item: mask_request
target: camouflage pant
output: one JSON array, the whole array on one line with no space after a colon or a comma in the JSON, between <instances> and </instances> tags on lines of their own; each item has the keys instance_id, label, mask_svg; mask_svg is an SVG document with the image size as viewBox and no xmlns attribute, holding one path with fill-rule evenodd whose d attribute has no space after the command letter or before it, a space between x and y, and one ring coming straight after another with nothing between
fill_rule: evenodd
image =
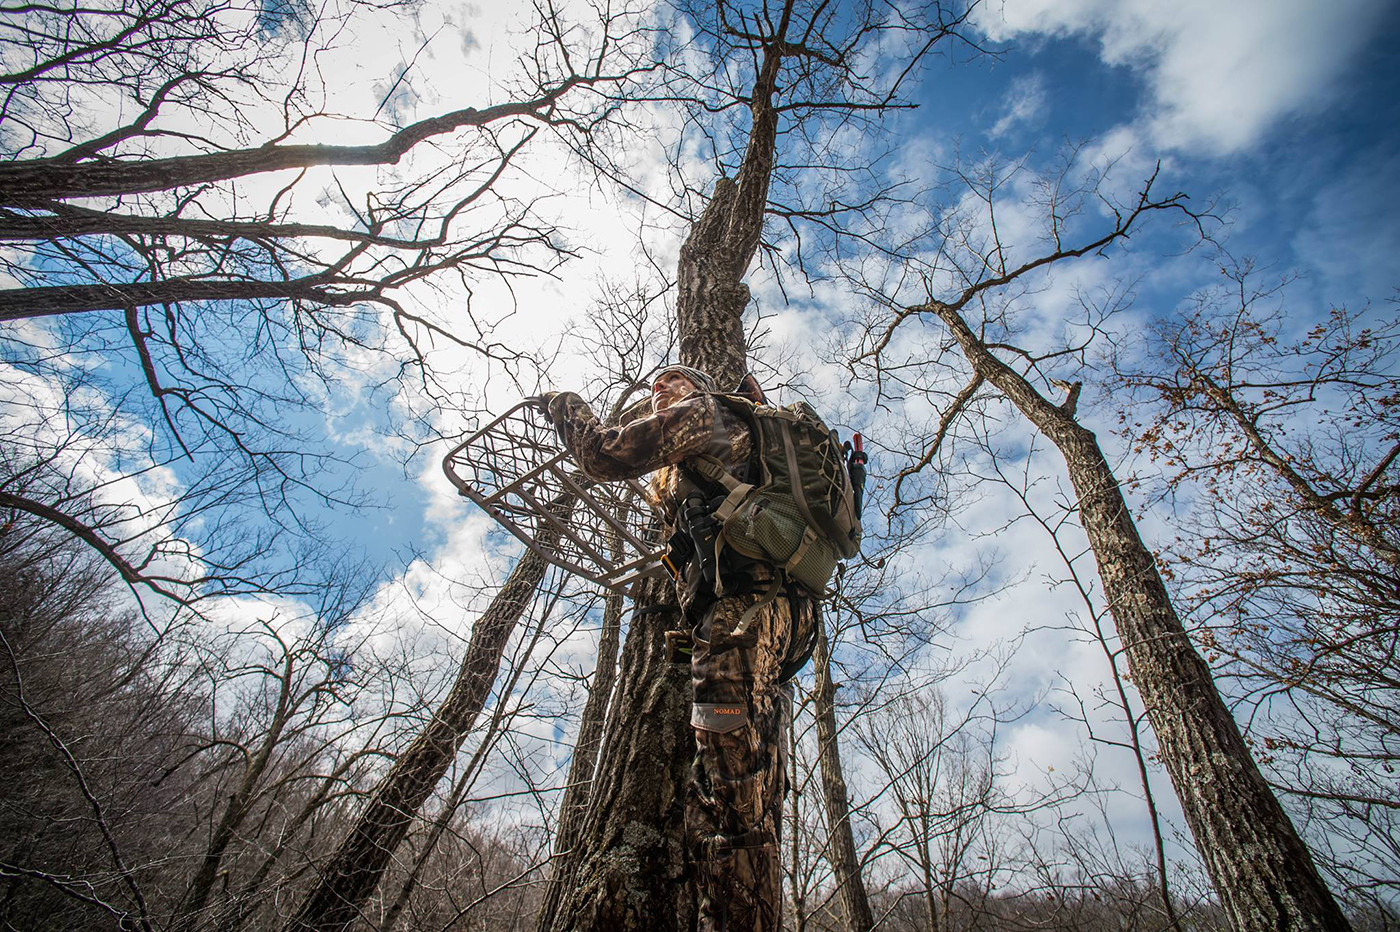
<instances>
[{"instance_id":1,"label":"camouflage pant","mask_svg":"<svg viewBox=\"0 0 1400 932\"><path fill-rule=\"evenodd\" d=\"M686 829L699 892L699 932L777 932L781 926L782 898L779 842L786 751L783 689L776 680L794 632L791 604L784 596L759 609L742 637L731 636L745 610L762 599L758 593L720 599L706 612L696 629L692 668L694 703L692 717L697 749L687 794Z\"/></svg>"}]
</instances>

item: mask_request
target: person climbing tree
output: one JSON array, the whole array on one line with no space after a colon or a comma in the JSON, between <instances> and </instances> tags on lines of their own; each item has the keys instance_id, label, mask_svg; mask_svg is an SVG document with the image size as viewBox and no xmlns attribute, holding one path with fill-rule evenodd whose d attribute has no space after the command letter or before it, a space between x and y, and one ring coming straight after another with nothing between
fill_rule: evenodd
<instances>
[{"instance_id":1,"label":"person climbing tree","mask_svg":"<svg viewBox=\"0 0 1400 932\"><path fill-rule=\"evenodd\" d=\"M722 523L767 471L761 458L761 428L750 412L764 398L752 376L741 385L742 395L718 395L712 378L693 368L674 366L661 371L652 384L652 413L616 427L606 427L576 393L547 393L540 401L581 470L599 482L654 474L650 489L672 532L667 559L690 630L668 632L674 661L689 659L694 690L691 716L696 752L686 795L686 833L698 894L699 928L704 932L780 929L782 900L779 846L785 752L782 684L809 658L817 619L811 591L797 579L802 553L786 567L741 553L726 541Z\"/></svg>"}]
</instances>

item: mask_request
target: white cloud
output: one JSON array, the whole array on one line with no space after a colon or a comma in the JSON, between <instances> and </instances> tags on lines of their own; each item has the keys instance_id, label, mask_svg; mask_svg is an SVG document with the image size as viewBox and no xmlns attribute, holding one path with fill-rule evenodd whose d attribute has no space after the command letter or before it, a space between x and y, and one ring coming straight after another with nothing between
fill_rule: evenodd
<instances>
[{"instance_id":1,"label":"white cloud","mask_svg":"<svg viewBox=\"0 0 1400 932\"><path fill-rule=\"evenodd\" d=\"M1367 39L1383 4L1376 0L1337 0L1323 5L1312 0L1238 0L1232 3L1191 0L1168 4L1147 0L1006 0L984 12L978 25L994 39L1005 40L1036 35L1081 35L1097 40L1104 63L1133 69L1144 77L1150 98L1139 118L1149 139L1158 147L1226 154L1249 148L1280 118L1325 104L1356 52Z\"/></svg>"},{"instance_id":2,"label":"white cloud","mask_svg":"<svg viewBox=\"0 0 1400 932\"><path fill-rule=\"evenodd\" d=\"M1037 122L1044 117L1047 97L1044 76L1039 71L1031 74L1019 77L1013 82L1004 102L1003 113L989 131L992 137L1001 137L1019 125Z\"/></svg>"}]
</instances>

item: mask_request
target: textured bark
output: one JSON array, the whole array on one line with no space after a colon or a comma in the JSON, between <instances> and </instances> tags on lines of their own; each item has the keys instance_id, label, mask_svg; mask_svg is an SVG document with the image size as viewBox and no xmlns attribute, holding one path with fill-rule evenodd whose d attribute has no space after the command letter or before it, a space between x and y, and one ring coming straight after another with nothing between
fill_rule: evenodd
<instances>
[{"instance_id":1,"label":"textured bark","mask_svg":"<svg viewBox=\"0 0 1400 932\"><path fill-rule=\"evenodd\" d=\"M350 926L376 888L394 852L403 839L423 803L446 772L485 703L498 674L503 650L549 567L535 550L527 550L472 630L471 639L451 691L430 722L397 761L375 789L367 805L320 874L318 881L285 928L291 932L340 932ZM551 547L558 538L542 533L537 539L542 546Z\"/></svg>"},{"instance_id":2,"label":"textured bark","mask_svg":"<svg viewBox=\"0 0 1400 932\"><path fill-rule=\"evenodd\" d=\"M1157 738L1160 754L1232 928L1238 932L1280 932L1284 930L1350 930L1348 923L1321 878L1308 851L1256 765L1231 714L1216 689L1210 670L1192 645L1176 613L1152 555L1142 541L1095 434L1075 421L1071 407L1053 404L989 351L952 307L935 303L927 308L943 319L976 372L1002 392L1062 453L1129 666Z\"/></svg>"},{"instance_id":3,"label":"textured bark","mask_svg":"<svg viewBox=\"0 0 1400 932\"><path fill-rule=\"evenodd\" d=\"M725 390L735 387L747 370L747 349L741 317L749 299L749 289L742 279L757 252L765 213L777 131L777 112L772 102L781 54L771 47L767 52L751 100L752 127L742 167L736 180L720 178L701 217L695 222L681 250L678 267L678 292L677 315L681 363L711 374Z\"/></svg>"},{"instance_id":4,"label":"textured bark","mask_svg":"<svg viewBox=\"0 0 1400 932\"><path fill-rule=\"evenodd\" d=\"M347 288L344 277L327 272L304 277L281 280L210 280L171 278L155 282L109 283L21 288L0 290L0 321L6 322L40 317L168 303L199 301L250 301L296 299L334 306L348 304L371 297L375 288Z\"/></svg>"},{"instance_id":5,"label":"textured bark","mask_svg":"<svg viewBox=\"0 0 1400 932\"><path fill-rule=\"evenodd\" d=\"M554 841L554 862L562 865L579 838L589 802L594 796L592 790L606 716L615 681L623 598L620 594L610 592L606 601L595 672L581 719L565 792L559 811L559 822ZM538 932L548 932L554 922L563 898L560 870L556 868L554 876L545 891L545 899L536 922Z\"/></svg>"},{"instance_id":6,"label":"textured bark","mask_svg":"<svg viewBox=\"0 0 1400 932\"><path fill-rule=\"evenodd\" d=\"M819 623L813 659L815 682L815 712L824 800L829 830L828 854L842 906L845 932L868 932L874 924L851 829L849 799L840 756L835 708L835 685L831 680L830 651L824 625Z\"/></svg>"},{"instance_id":7,"label":"textured bark","mask_svg":"<svg viewBox=\"0 0 1400 932\"><path fill-rule=\"evenodd\" d=\"M684 788L695 743L689 724L689 670L666 661L663 632L679 624L679 613L671 597L669 580L646 580L637 602L651 608L634 614L623 649L618 684L589 804L572 856L559 862L558 882L563 896L550 929L607 932L685 932L694 926L694 904L688 885L683 836Z\"/></svg>"}]
</instances>

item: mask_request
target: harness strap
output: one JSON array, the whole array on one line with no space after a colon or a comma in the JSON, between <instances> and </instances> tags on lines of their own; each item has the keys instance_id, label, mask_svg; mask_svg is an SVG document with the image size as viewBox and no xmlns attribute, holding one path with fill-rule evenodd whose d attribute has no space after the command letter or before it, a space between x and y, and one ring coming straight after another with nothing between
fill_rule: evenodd
<instances>
[{"instance_id":1,"label":"harness strap","mask_svg":"<svg viewBox=\"0 0 1400 932\"><path fill-rule=\"evenodd\" d=\"M747 609L741 617L738 624L732 632L732 636L739 637L745 634L760 609L772 603L776 598L782 586L782 580L781 575L775 574L761 598Z\"/></svg>"},{"instance_id":2,"label":"harness strap","mask_svg":"<svg viewBox=\"0 0 1400 932\"><path fill-rule=\"evenodd\" d=\"M720 459L704 453L685 462L700 477L723 487L727 494L719 506L711 514L718 524L719 530L714 539L714 562L718 567L724 545L723 525L754 488L753 484L742 482L731 474ZM717 597L729 594L722 578L717 573L714 587Z\"/></svg>"},{"instance_id":3,"label":"harness strap","mask_svg":"<svg viewBox=\"0 0 1400 932\"><path fill-rule=\"evenodd\" d=\"M686 460L687 464L692 466L696 472L709 481L720 484L727 490L731 491L742 483L728 471L722 461L713 455L701 454Z\"/></svg>"}]
</instances>

